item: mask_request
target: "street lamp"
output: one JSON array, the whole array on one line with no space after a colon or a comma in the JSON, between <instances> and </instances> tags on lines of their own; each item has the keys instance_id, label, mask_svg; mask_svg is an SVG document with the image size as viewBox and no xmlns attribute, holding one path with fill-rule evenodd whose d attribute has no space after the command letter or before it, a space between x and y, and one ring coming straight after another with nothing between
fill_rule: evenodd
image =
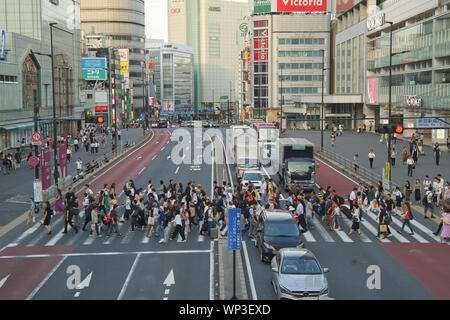
<instances>
[{"instance_id":1,"label":"street lamp","mask_svg":"<svg viewBox=\"0 0 450 320\"><path fill-rule=\"evenodd\" d=\"M280 133L282 132L283 128L283 106L284 102L283 85L283 76L282 69L283 71L283 66L281 63L280 67L281 79L281 100L280 117Z\"/></svg>"}]
</instances>

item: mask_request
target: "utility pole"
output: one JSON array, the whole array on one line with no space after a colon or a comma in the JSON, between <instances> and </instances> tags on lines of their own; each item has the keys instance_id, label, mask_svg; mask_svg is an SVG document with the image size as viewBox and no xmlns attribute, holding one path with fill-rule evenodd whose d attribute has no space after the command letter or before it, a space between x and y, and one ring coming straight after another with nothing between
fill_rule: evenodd
<instances>
[{"instance_id":1,"label":"utility pole","mask_svg":"<svg viewBox=\"0 0 450 320\"><path fill-rule=\"evenodd\" d=\"M389 90L388 95L389 93L388 104L388 111L389 125L391 124L392 100L391 102L392 88L392 30L393 22L386 21L389 25L390 23L390 43L389 64ZM388 152L387 156L389 165L389 170L388 174L389 178L389 191L391 192L392 187L391 176L391 142L392 134L389 130L388 137Z\"/></svg>"},{"instance_id":2,"label":"utility pole","mask_svg":"<svg viewBox=\"0 0 450 320\"><path fill-rule=\"evenodd\" d=\"M231 80L230 83L230 94L228 98L228 124L230 124L231 118L231 107L230 109L231 105L230 103L231 101L231 91L232 93L231 84Z\"/></svg>"},{"instance_id":3,"label":"utility pole","mask_svg":"<svg viewBox=\"0 0 450 320\"><path fill-rule=\"evenodd\" d=\"M320 50L322 51L322 90L321 113L321 152L323 152L324 138L324 75L325 67L324 60L325 52L324 50Z\"/></svg>"},{"instance_id":4,"label":"utility pole","mask_svg":"<svg viewBox=\"0 0 450 320\"><path fill-rule=\"evenodd\" d=\"M54 159L54 175L55 187L57 187L58 183L59 173L57 157L57 149L58 145L57 138L56 115L56 107L55 100L56 96L55 92L55 88L54 65L54 59L53 36L53 26L57 24L58 23L50 23L50 32L51 54L51 58L52 78L52 82L53 116L53 145L54 151L53 149Z\"/></svg>"},{"instance_id":5,"label":"utility pole","mask_svg":"<svg viewBox=\"0 0 450 320\"><path fill-rule=\"evenodd\" d=\"M281 74L281 100L280 117L280 133L282 132L283 128L283 106L284 102L283 87L283 74L282 72L283 68L281 64L280 68Z\"/></svg>"},{"instance_id":6,"label":"utility pole","mask_svg":"<svg viewBox=\"0 0 450 320\"><path fill-rule=\"evenodd\" d=\"M38 94L37 90L33 90L34 102L34 132L39 132L39 109ZM35 165L34 169L35 179L39 179L39 167ZM35 156L39 158L39 146L35 144L34 148ZM43 161L43 159L40 160Z\"/></svg>"}]
</instances>

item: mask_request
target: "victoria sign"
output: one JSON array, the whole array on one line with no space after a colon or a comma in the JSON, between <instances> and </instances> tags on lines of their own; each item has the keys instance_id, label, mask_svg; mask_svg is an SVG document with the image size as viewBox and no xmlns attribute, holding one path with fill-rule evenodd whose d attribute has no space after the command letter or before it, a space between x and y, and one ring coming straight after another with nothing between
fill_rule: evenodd
<instances>
[{"instance_id":1,"label":"victoria sign","mask_svg":"<svg viewBox=\"0 0 450 320\"><path fill-rule=\"evenodd\" d=\"M277 4L276 11L279 12L327 12L327 0L276 0L276 6Z\"/></svg>"}]
</instances>

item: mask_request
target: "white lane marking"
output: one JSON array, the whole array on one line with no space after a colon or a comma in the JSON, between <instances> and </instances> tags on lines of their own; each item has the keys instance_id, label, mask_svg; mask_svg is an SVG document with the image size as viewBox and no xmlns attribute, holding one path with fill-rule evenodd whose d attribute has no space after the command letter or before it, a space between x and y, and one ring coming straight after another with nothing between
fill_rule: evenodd
<instances>
[{"instance_id":1,"label":"white lane marking","mask_svg":"<svg viewBox=\"0 0 450 320\"><path fill-rule=\"evenodd\" d=\"M90 272L88 276L79 284L76 287L76 289L81 290L85 288L89 287L91 280L93 272Z\"/></svg>"},{"instance_id":2,"label":"white lane marking","mask_svg":"<svg viewBox=\"0 0 450 320\"><path fill-rule=\"evenodd\" d=\"M249 259L247 250L246 243L245 241L242 241L242 246L244 251L244 255L245 261L247 268L247 272L249 277L250 287L252 295L252 300L258 300L255 286L253 276L251 267Z\"/></svg>"},{"instance_id":3,"label":"white lane marking","mask_svg":"<svg viewBox=\"0 0 450 320\"><path fill-rule=\"evenodd\" d=\"M131 279L131 277L134 272L138 262L141 256L141 253L138 253L136 257L128 275L123 286L117 299L118 300L122 300L128 286Z\"/></svg>"},{"instance_id":4,"label":"white lane marking","mask_svg":"<svg viewBox=\"0 0 450 320\"><path fill-rule=\"evenodd\" d=\"M141 160L142 158L142 156L140 156L135 159L137 160Z\"/></svg>"},{"instance_id":5,"label":"white lane marking","mask_svg":"<svg viewBox=\"0 0 450 320\"><path fill-rule=\"evenodd\" d=\"M170 289L165 289L165 290L164 294L167 295L171 294L170 293Z\"/></svg>"},{"instance_id":6,"label":"white lane marking","mask_svg":"<svg viewBox=\"0 0 450 320\"><path fill-rule=\"evenodd\" d=\"M94 230L93 235L89 235L87 239L83 242L83 245L91 245L95 240L95 234L96 234Z\"/></svg>"},{"instance_id":7,"label":"white lane marking","mask_svg":"<svg viewBox=\"0 0 450 320\"><path fill-rule=\"evenodd\" d=\"M10 275L9 273L7 276L3 278L0 282L0 289L2 287L9 277Z\"/></svg>"},{"instance_id":8,"label":"white lane marking","mask_svg":"<svg viewBox=\"0 0 450 320\"><path fill-rule=\"evenodd\" d=\"M29 235L30 235L35 232L39 228L40 224L39 223L35 223L35 225L25 231L20 237L16 239L16 245L18 245L23 239Z\"/></svg>"},{"instance_id":9,"label":"white lane marking","mask_svg":"<svg viewBox=\"0 0 450 320\"><path fill-rule=\"evenodd\" d=\"M76 292L74 296L75 297L79 297L81 293L82 292Z\"/></svg>"},{"instance_id":10,"label":"white lane marking","mask_svg":"<svg viewBox=\"0 0 450 320\"><path fill-rule=\"evenodd\" d=\"M31 300L36 294L43 286L59 267L62 263L66 260L67 256L64 256L59 262L47 275L41 282L30 294L26 299L27 300Z\"/></svg>"},{"instance_id":11,"label":"white lane marking","mask_svg":"<svg viewBox=\"0 0 450 320\"><path fill-rule=\"evenodd\" d=\"M345 231L342 231L338 229L334 229L337 235L345 242L354 242L347 234Z\"/></svg>"},{"instance_id":12,"label":"white lane marking","mask_svg":"<svg viewBox=\"0 0 450 320\"><path fill-rule=\"evenodd\" d=\"M266 175L269 179L271 178L264 166L261 166Z\"/></svg>"},{"instance_id":13,"label":"white lane marking","mask_svg":"<svg viewBox=\"0 0 450 320\"><path fill-rule=\"evenodd\" d=\"M358 236L355 230L353 233L357 235L355 236L358 237L364 242L372 242L372 241L365 233L360 230L361 232L362 233ZM352 223L346 219L344 218L343 217L343 222L349 229L350 232L351 228ZM361 226L361 221L360 224Z\"/></svg>"},{"instance_id":14,"label":"white lane marking","mask_svg":"<svg viewBox=\"0 0 450 320\"><path fill-rule=\"evenodd\" d=\"M418 241L422 243L429 243L431 242L425 239L416 232L411 237L415 238ZM392 216L392 220L394 224L398 227L398 231L400 231L402 224L402 222L394 216ZM408 235L409 233L409 229L405 224L404 232L408 230ZM402 236L396 231L394 231L393 234L398 236ZM412 225L413 229L414 231L414 225ZM411 222L415 220L413 220L409 222L412 224ZM420 229L417 225L416 226Z\"/></svg>"},{"instance_id":15,"label":"white lane marking","mask_svg":"<svg viewBox=\"0 0 450 320\"><path fill-rule=\"evenodd\" d=\"M146 168L145 167L143 168L139 171L138 175L142 175L141 174Z\"/></svg>"},{"instance_id":16,"label":"white lane marking","mask_svg":"<svg viewBox=\"0 0 450 320\"><path fill-rule=\"evenodd\" d=\"M306 241L311 242L316 242L316 240L312 235L310 231L309 231L302 233L303 238L304 237Z\"/></svg>"},{"instance_id":17,"label":"white lane marking","mask_svg":"<svg viewBox=\"0 0 450 320\"><path fill-rule=\"evenodd\" d=\"M80 253L58 254L38 254L14 256L0 256L0 259L28 258L43 258L59 256L66 257L72 257L95 256L114 256L125 255L148 254L183 254L188 253L186 254L201 253L210 253L210 250L172 250L168 251L150 251L118 252L108 252L86 253Z\"/></svg>"},{"instance_id":18,"label":"white lane marking","mask_svg":"<svg viewBox=\"0 0 450 320\"><path fill-rule=\"evenodd\" d=\"M63 234L62 232L57 232L57 234L49 241L44 245L46 246L54 246L64 235L68 235L72 230L69 229L72 227L68 226L68 230L67 234Z\"/></svg>"},{"instance_id":19,"label":"white lane marking","mask_svg":"<svg viewBox=\"0 0 450 320\"><path fill-rule=\"evenodd\" d=\"M171 157L170 154L167 158L168 161Z\"/></svg>"},{"instance_id":20,"label":"white lane marking","mask_svg":"<svg viewBox=\"0 0 450 320\"><path fill-rule=\"evenodd\" d=\"M322 224L322 222L321 220L316 223L315 224L315 229L319 232L323 239L327 242L335 242L335 240L333 238L325 228Z\"/></svg>"},{"instance_id":21,"label":"white lane marking","mask_svg":"<svg viewBox=\"0 0 450 320\"><path fill-rule=\"evenodd\" d=\"M175 174L178 174L178 172L180 168L179 166L178 166L175 172Z\"/></svg>"},{"instance_id":22,"label":"white lane marking","mask_svg":"<svg viewBox=\"0 0 450 320\"><path fill-rule=\"evenodd\" d=\"M209 290L210 290L209 294L209 298L210 300L214 300L214 248L215 242L213 241L211 241L210 246L210 251L209 249L210 255L210 286Z\"/></svg>"},{"instance_id":23,"label":"white lane marking","mask_svg":"<svg viewBox=\"0 0 450 320\"><path fill-rule=\"evenodd\" d=\"M81 227L79 227L79 232L68 241L65 245L71 245L75 243L83 234L83 232L81 229ZM84 210L79 213L77 226L84 224L84 216L85 212Z\"/></svg>"},{"instance_id":24,"label":"white lane marking","mask_svg":"<svg viewBox=\"0 0 450 320\"><path fill-rule=\"evenodd\" d=\"M145 244L150 242L151 237L149 237L148 238L145 234L144 237L142 241L140 242L143 243ZM149 235L151 236L151 234Z\"/></svg>"}]
</instances>

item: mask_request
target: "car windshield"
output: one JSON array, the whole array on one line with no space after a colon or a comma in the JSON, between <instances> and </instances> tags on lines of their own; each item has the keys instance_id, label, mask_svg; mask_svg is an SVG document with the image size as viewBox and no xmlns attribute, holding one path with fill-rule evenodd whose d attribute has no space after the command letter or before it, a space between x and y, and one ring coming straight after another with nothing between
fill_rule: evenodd
<instances>
[{"instance_id":1,"label":"car windshield","mask_svg":"<svg viewBox=\"0 0 450 320\"><path fill-rule=\"evenodd\" d=\"M239 166L252 168L253 167L257 167L257 159L250 159L242 158L238 160L238 164Z\"/></svg>"},{"instance_id":2,"label":"car windshield","mask_svg":"<svg viewBox=\"0 0 450 320\"><path fill-rule=\"evenodd\" d=\"M244 173L243 178L243 180L252 181L259 181L263 178L262 177L260 173Z\"/></svg>"},{"instance_id":3,"label":"car windshield","mask_svg":"<svg viewBox=\"0 0 450 320\"><path fill-rule=\"evenodd\" d=\"M296 221L292 221L292 223L266 223L265 228L265 236L280 237L298 237L299 235L299 231L295 222Z\"/></svg>"},{"instance_id":4,"label":"car windshield","mask_svg":"<svg viewBox=\"0 0 450 320\"><path fill-rule=\"evenodd\" d=\"M314 173L314 161L311 161L307 160L305 161L289 161L288 164L288 168L289 172L294 172L302 175Z\"/></svg>"},{"instance_id":5,"label":"car windshield","mask_svg":"<svg viewBox=\"0 0 450 320\"><path fill-rule=\"evenodd\" d=\"M307 275L315 274L321 274L322 272L320 266L314 258L308 258L304 259L303 257L299 257L293 258L289 257L284 259L281 266L281 274L309 274Z\"/></svg>"}]
</instances>

